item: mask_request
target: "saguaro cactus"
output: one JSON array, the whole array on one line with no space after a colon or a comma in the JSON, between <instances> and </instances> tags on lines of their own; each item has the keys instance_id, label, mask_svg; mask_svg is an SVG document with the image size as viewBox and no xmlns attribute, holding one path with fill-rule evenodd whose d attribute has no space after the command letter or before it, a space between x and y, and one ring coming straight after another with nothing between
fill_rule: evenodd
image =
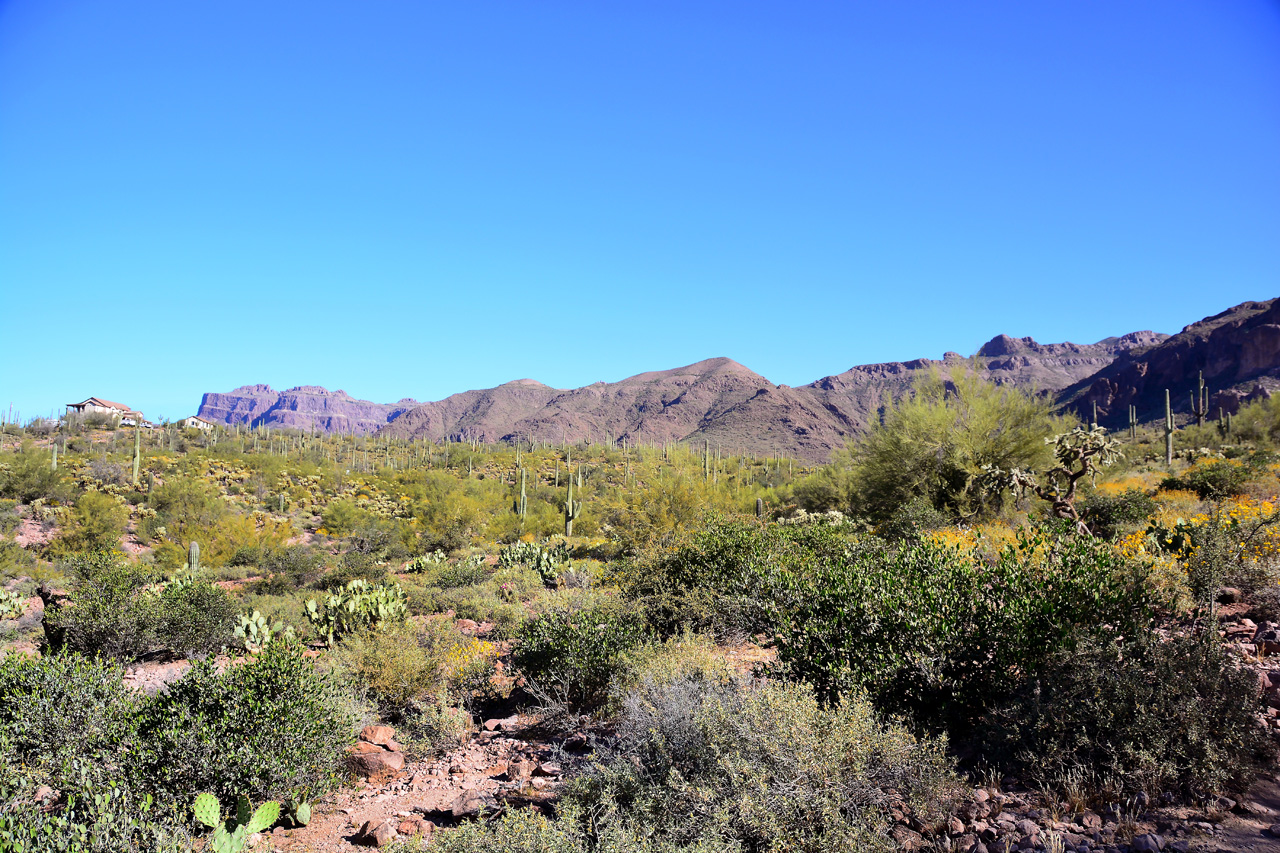
<instances>
[{"instance_id":1,"label":"saguaro cactus","mask_svg":"<svg viewBox=\"0 0 1280 853\"><path fill-rule=\"evenodd\" d=\"M582 509L582 503L580 499L575 501L573 497L573 490L574 484L571 476L568 483L567 499L564 505L565 535L567 537L572 536L572 531L573 521L579 517Z\"/></svg>"},{"instance_id":2,"label":"saguaro cactus","mask_svg":"<svg viewBox=\"0 0 1280 853\"><path fill-rule=\"evenodd\" d=\"M758 519L763 518L764 512L764 503L762 498L757 498L755 504L755 514Z\"/></svg>"},{"instance_id":3,"label":"saguaro cactus","mask_svg":"<svg viewBox=\"0 0 1280 853\"><path fill-rule=\"evenodd\" d=\"M51 467L52 471L57 471L58 453L58 447L56 439L51 448L52 452Z\"/></svg>"},{"instance_id":4,"label":"saguaro cactus","mask_svg":"<svg viewBox=\"0 0 1280 853\"><path fill-rule=\"evenodd\" d=\"M188 563L187 567L189 571L193 573L198 571L199 567L200 549L197 541L192 541L189 546L189 550Z\"/></svg>"},{"instance_id":5,"label":"saguaro cactus","mask_svg":"<svg viewBox=\"0 0 1280 853\"><path fill-rule=\"evenodd\" d=\"M1197 426L1203 426L1205 417L1208 413L1208 390L1203 380L1203 374L1201 370L1198 375L1198 391L1191 392L1191 398L1192 412L1196 419Z\"/></svg>"},{"instance_id":6,"label":"saguaro cactus","mask_svg":"<svg viewBox=\"0 0 1280 853\"><path fill-rule=\"evenodd\" d=\"M520 518L523 523L527 516L526 474L526 469L520 468L520 489L518 498L514 502L513 509L514 513Z\"/></svg>"},{"instance_id":7,"label":"saguaro cactus","mask_svg":"<svg viewBox=\"0 0 1280 853\"><path fill-rule=\"evenodd\" d=\"M139 483L139 479L141 455L141 417L135 413L135 434L134 453L132 467L132 486L137 487Z\"/></svg>"},{"instance_id":8,"label":"saguaro cactus","mask_svg":"<svg viewBox=\"0 0 1280 853\"><path fill-rule=\"evenodd\" d=\"M1166 466L1171 466L1173 459L1173 445L1174 419L1171 408L1170 393L1166 388L1166 414L1164 430L1166 450L1165 455Z\"/></svg>"}]
</instances>

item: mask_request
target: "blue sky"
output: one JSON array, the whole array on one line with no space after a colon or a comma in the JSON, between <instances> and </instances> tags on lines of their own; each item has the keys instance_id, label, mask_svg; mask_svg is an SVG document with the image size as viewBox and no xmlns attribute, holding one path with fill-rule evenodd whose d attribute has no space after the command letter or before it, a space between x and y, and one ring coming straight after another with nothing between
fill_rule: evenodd
<instances>
[{"instance_id":1,"label":"blue sky","mask_svg":"<svg viewBox=\"0 0 1280 853\"><path fill-rule=\"evenodd\" d=\"M193 413L203 392L252 383L323 385L385 403L408 395L424 401L525 376L568 388L726 355L779 383L802 384L862 363L973 351L996 333L1085 342L1146 327L1167 332L1241 301L1280 296L1280 2L1108 2L770 2L520 3L0 0L0 337L0 404L32 417L93 393L129 403L158 418Z\"/></svg>"}]
</instances>

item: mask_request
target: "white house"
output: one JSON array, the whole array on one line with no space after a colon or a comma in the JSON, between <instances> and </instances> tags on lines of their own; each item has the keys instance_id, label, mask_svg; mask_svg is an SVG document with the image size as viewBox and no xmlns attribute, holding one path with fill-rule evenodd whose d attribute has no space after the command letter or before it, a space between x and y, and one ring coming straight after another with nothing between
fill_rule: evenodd
<instances>
[{"instance_id":1,"label":"white house","mask_svg":"<svg viewBox=\"0 0 1280 853\"><path fill-rule=\"evenodd\" d=\"M182 420L181 425L186 428L193 428L205 431L210 431L217 427L215 423L199 416L192 416Z\"/></svg>"}]
</instances>

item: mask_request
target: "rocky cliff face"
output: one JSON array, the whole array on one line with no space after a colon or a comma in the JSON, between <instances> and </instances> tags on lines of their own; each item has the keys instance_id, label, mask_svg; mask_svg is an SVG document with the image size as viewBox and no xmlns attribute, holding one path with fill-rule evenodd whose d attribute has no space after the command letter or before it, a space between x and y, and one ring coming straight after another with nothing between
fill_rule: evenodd
<instances>
[{"instance_id":1,"label":"rocky cliff face","mask_svg":"<svg viewBox=\"0 0 1280 853\"><path fill-rule=\"evenodd\" d=\"M197 415L212 421L229 425L267 425L333 433L372 433L392 419L418 406L418 401L404 399L395 404L379 404L353 398L340 390L331 392L319 386L301 386L283 391L275 391L269 386L260 384L244 386L227 393L205 393Z\"/></svg>"},{"instance_id":2,"label":"rocky cliff face","mask_svg":"<svg viewBox=\"0 0 1280 853\"><path fill-rule=\"evenodd\" d=\"M1113 429L1127 426L1129 405L1136 406L1140 422L1164 417L1165 389L1169 390L1173 410L1188 417L1192 407L1191 393L1197 389L1201 372L1210 391L1209 414L1216 419L1219 408L1233 414L1245 400L1269 396L1280 387L1280 298L1261 302L1247 302L1190 325L1177 334L1153 346L1136 348L1122 354L1111 364L1060 391L1059 403L1085 417L1091 416L1093 404L1097 404L1100 423Z\"/></svg>"}]
</instances>

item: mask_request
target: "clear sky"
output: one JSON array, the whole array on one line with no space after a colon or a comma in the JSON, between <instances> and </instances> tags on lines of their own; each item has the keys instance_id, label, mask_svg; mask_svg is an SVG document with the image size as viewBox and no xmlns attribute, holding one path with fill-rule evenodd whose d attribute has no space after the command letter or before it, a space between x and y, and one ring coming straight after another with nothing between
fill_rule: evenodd
<instances>
[{"instance_id":1,"label":"clear sky","mask_svg":"<svg viewBox=\"0 0 1280 853\"><path fill-rule=\"evenodd\" d=\"M15 405L26 419L93 394L132 404L154 418L192 414L203 392L252 383L326 385L371 400L430 399L527 376L563 388L728 355L777 383L802 384L862 363L971 352L996 333L1085 342L1144 328L1167 332L1242 301L1280 296L1280 3L1263 0L1094 0L754 2L441 2L381 0L0 0L0 406Z\"/></svg>"}]
</instances>

